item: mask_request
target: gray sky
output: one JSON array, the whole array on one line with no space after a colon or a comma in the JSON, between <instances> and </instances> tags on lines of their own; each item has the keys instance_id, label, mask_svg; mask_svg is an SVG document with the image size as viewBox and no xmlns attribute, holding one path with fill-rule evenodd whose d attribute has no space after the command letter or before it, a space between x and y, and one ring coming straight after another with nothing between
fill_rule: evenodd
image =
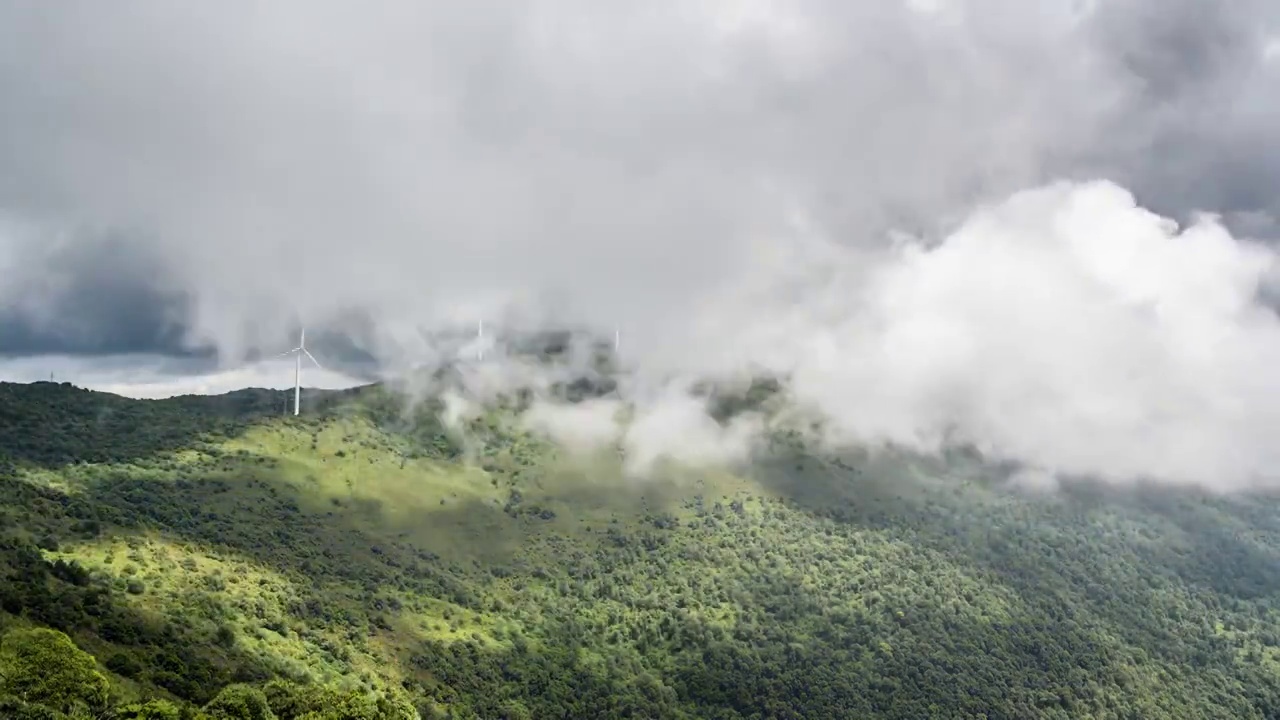
<instances>
[{"instance_id":1,"label":"gray sky","mask_svg":"<svg viewBox=\"0 0 1280 720\"><path fill-rule=\"evenodd\" d=\"M1072 468L1152 469L1155 457L1115 463L1009 436L989 418L1011 389L989 387L974 355L939 367L883 362L833 376L820 359L837 348L872 358L923 332L932 349L952 335L1012 354L1040 337L1036 317L1074 318L1111 295L1182 308L1163 292L1252 297L1270 275L1251 264L1240 238L1274 239L1280 208L1280 4L1266 0L1041 0L748 0L365 2L327 0L199 3L6 0L0 8L0 353L215 350L224 363L288 348L296 323L347 331L368 353L393 362L411 362L427 353L425 331L476 321L540 326L553 320L622 327L635 362L694 373L760 365L795 373L831 396L899 386L905 397L881 398L882 420L839 423L857 437L925 438L959 423L982 443ZM1128 315L1086 328L1063 349L1084 349L1051 377L1022 364L1007 373L1056 401L1124 385L1108 356L1141 357L1172 372L1132 401L1137 416L1166 417L1147 402L1184 388L1195 364L1164 335L1137 349ZM1179 260L1160 265L1168 247L1139 241L1149 229L1124 190L1142 207L1183 221L1201 210L1225 214L1233 234L1219 274L1181 284ZM969 315L934 321L992 287L1079 266L1094 279L1066 306L997 293ZM1089 230L1141 255L1121 282L1102 272L1118 261L1063 224L1083 206L1118 224ZM1251 320L1231 361L1200 369L1209 375L1258 367L1271 358L1271 331ZM1007 248L998 240L1011 231L1056 239L1014 276L996 271L1033 240ZM1133 442L1151 428L1093 419L1096 407L1076 413L1081 447L1103 430ZM1270 424L1272 416L1250 405L1177 431ZM924 262L903 257L892 241L904 231L949 250ZM1061 180L1096 180L1116 186L1058 186L1015 202L1010 194ZM934 273L955 257L968 261L954 287ZM1206 450L1202 472L1217 471L1231 447ZM875 292L890 277L922 294ZM893 312L905 306L916 312L909 328ZM1153 266L1166 268L1165 285L1149 281ZM924 277L955 294L929 293ZM1218 394L1259 392L1233 385Z\"/></svg>"},{"instance_id":2,"label":"gray sky","mask_svg":"<svg viewBox=\"0 0 1280 720\"><path fill-rule=\"evenodd\" d=\"M191 5L142 0L49 2L0 2L0 207L13 226L0 237L0 259L11 278L0 291L5 350L138 350L213 345L232 358L258 344L276 345L298 315L320 324L354 308L395 333L516 303L595 323L619 319L645 333L673 321L714 283L733 282L748 238L783 228L794 205L842 243L881 243L885 228L930 229L964 212L975 199L1055 178L1105 176L1134 189L1145 205L1164 211L1275 212L1278 172L1276 66L1262 52L1277 17L1275 3L1130 0L1073 3L978 0L969 2L729 1L585 2L233 2Z\"/></svg>"}]
</instances>

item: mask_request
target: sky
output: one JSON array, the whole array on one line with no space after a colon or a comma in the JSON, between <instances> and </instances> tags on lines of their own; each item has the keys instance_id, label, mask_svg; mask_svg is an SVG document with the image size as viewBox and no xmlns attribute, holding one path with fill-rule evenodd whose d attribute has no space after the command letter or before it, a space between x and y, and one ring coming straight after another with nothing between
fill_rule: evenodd
<instances>
[{"instance_id":1,"label":"sky","mask_svg":"<svg viewBox=\"0 0 1280 720\"><path fill-rule=\"evenodd\" d=\"M245 363L289 349L300 323L392 368L438 359L433 336L444 328L581 326L620 331L636 394L660 418L680 417L738 448L747 429L712 429L680 390L695 378L767 371L789 376L795 403L825 418L830 443L897 443L928 449L956 440L1054 472L1168 479L1230 489L1271 482L1278 410L1275 250L1280 234L1280 5L1266 0L1082 0L1071 2L1011 0L654 0L642 4L576 0L166 3L0 1L0 273L0 377L30 378L33 366L61 362L82 381L140 394L250 382L291 383L289 369L254 374Z\"/></svg>"},{"instance_id":2,"label":"sky","mask_svg":"<svg viewBox=\"0 0 1280 720\"><path fill-rule=\"evenodd\" d=\"M207 359L151 353L121 353L108 355L77 355L47 354L12 356L0 361L4 381L26 383L39 381L70 382L78 386L138 398L155 399L190 394L221 394L248 387L278 389L293 389L295 366L292 358L272 358L232 368L221 367ZM306 388L339 389L360 385L370 381L368 374L344 372L326 367L317 368L309 364L303 367L303 377Z\"/></svg>"}]
</instances>

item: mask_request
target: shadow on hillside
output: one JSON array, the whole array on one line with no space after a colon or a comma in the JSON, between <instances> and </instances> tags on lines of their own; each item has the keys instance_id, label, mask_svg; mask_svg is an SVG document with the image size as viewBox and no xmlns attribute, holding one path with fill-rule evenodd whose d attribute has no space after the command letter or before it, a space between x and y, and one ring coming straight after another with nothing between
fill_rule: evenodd
<instances>
[{"instance_id":1,"label":"shadow on hillside","mask_svg":"<svg viewBox=\"0 0 1280 720\"><path fill-rule=\"evenodd\" d=\"M924 488L901 458L889 455L873 456L860 454L838 459L823 459L806 455L779 455L759 459L750 469L751 476L771 492L776 493L796 508L816 516L828 518L838 522L879 529L893 529L903 521L920 520L922 515L932 514L935 510L920 502Z\"/></svg>"},{"instance_id":2,"label":"shadow on hillside","mask_svg":"<svg viewBox=\"0 0 1280 720\"><path fill-rule=\"evenodd\" d=\"M479 717L673 717L677 700L699 708L707 717L885 717L908 718L934 717L944 711L954 717L1065 717L1097 711L1117 698L1138 699L1109 669L1124 663L1115 640L1070 618L1020 608L998 621L956 614L944 606L914 606L907 615L885 612L885 621L835 611L824 614L812 636L794 635L795 624L741 616L729 632L707 625L695 614L672 612L657 636L625 627L639 647L658 646L662 675L627 652L611 656L607 648L573 617L547 623L536 650L518 639L510 648L472 643L419 642L401 658L424 686L445 681ZM791 615L795 608L825 605L807 592L797 577L782 577L771 583L760 580L746 588L752 605ZM1280 709L1280 689L1275 678L1260 677L1253 702L1237 696L1222 699L1221 710L1242 717ZM1163 697L1173 707L1188 707L1199 701L1191 684L1200 678L1183 676L1166 684ZM1229 664L1230 656L1219 653L1214 661ZM609 662L592 660L601 653Z\"/></svg>"},{"instance_id":3,"label":"shadow on hillside","mask_svg":"<svg viewBox=\"0 0 1280 720\"><path fill-rule=\"evenodd\" d=\"M127 589L113 579L92 573L74 562L46 561L40 551L77 541L91 541L102 529L93 519L94 510L82 499L19 481L3 481L4 505L23 508L27 529L42 532L38 546L13 533L0 534L0 610L64 631L95 652L99 663L118 675L157 686L194 703L204 703L228 683L263 680L282 673L282 669L271 667L238 645L234 633L209 627L203 633L181 617L167 618L142 612L123 599Z\"/></svg>"},{"instance_id":4,"label":"shadow on hillside","mask_svg":"<svg viewBox=\"0 0 1280 720\"><path fill-rule=\"evenodd\" d=\"M1280 552L1269 548L1259 535L1274 543L1280 540L1280 518L1275 500L1227 501L1190 490L1167 488L1115 488L1075 482L1049 496L1029 497L1011 487L1004 487L997 469L965 486L960 480L914 478L904 464L887 457L880 462L865 459L835 464L808 458L775 458L756 467L756 477L805 512L839 522L882 531L948 556L963 565L983 571L1026 598L1067 609L1066 599L1110 617L1130 617L1134 622L1117 624L1117 633L1131 637L1139 626L1142 609L1159 606L1161 588L1130 582L1137 574L1154 573L1164 589L1177 584L1192 592L1202 589L1245 601L1280 595ZM1180 531L1182 544L1160 539L1171 527ZM1154 642L1159 638L1143 636L1141 642Z\"/></svg>"},{"instance_id":5,"label":"shadow on hillside","mask_svg":"<svg viewBox=\"0 0 1280 720\"><path fill-rule=\"evenodd\" d=\"M158 528L174 537L242 555L295 579L334 581L358 587L381 585L410 586L433 596L449 598L459 594L459 575L509 563L526 548L525 544L548 529L570 532L580 529L572 509L606 509L627 520L663 513L685 491L675 485L619 486L601 483L556 482L554 495L513 491L505 502L475 499L450 499L438 505L387 505L380 499L358 495L327 497L309 492L309 488L286 480L267 464L246 469L239 479L194 476L173 481L158 481L121 473L101 475L86 487L85 496L102 522L127 529Z\"/></svg>"},{"instance_id":6,"label":"shadow on hillside","mask_svg":"<svg viewBox=\"0 0 1280 720\"><path fill-rule=\"evenodd\" d=\"M338 580L361 585L365 582L383 582L420 562L434 559L429 554L385 539L386 534L370 534L368 528L383 528L384 508L376 499L338 499L327 509L304 509L299 495L286 483L273 479L269 469L244 479L194 478L165 482L122 475L105 476L88 487L87 496L105 522L127 529L157 528L177 538L236 553L292 577ZM486 508L467 506L446 512L483 513Z\"/></svg>"},{"instance_id":7,"label":"shadow on hillside","mask_svg":"<svg viewBox=\"0 0 1280 720\"><path fill-rule=\"evenodd\" d=\"M186 396L160 400L138 400L74 387L67 383L38 382L29 384L0 383L0 463L55 468L73 464L142 463L158 454L189 448L206 438L234 436L261 419L283 414L287 392L258 389L243 390L219 396Z\"/></svg>"},{"instance_id":8,"label":"shadow on hillside","mask_svg":"<svg viewBox=\"0 0 1280 720\"><path fill-rule=\"evenodd\" d=\"M1148 559L1170 568L1186 583L1208 589L1213 592L1243 600L1259 600L1280 594L1280 528L1280 505L1274 495L1231 498L1218 497L1190 490L1170 490L1166 488L1141 488L1128 492L1116 493L1125 506L1135 512L1151 513L1162 517L1185 534L1189 548L1168 544L1156 544L1145 549Z\"/></svg>"},{"instance_id":9,"label":"shadow on hillside","mask_svg":"<svg viewBox=\"0 0 1280 720\"><path fill-rule=\"evenodd\" d=\"M700 473L666 468L645 478L627 477L620 462L591 462L570 460L562 461L547 471L556 478L544 488L535 482L534 487L540 491L538 502L557 504L564 508L595 520L601 519L604 514L620 520L633 520L673 511L681 504L691 503L697 497L709 498L720 491L709 485Z\"/></svg>"}]
</instances>

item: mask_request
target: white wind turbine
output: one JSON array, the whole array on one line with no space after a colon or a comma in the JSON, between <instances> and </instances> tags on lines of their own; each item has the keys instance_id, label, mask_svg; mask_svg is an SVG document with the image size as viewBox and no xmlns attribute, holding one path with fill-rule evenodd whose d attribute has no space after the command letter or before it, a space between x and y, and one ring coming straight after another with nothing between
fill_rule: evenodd
<instances>
[{"instance_id":1,"label":"white wind turbine","mask_svg":"<svg viewBox=\"0 0 1280 720\"><path fill-rule=\"evenodd\" d=\"M280 355L281 357L286 356L291 354L295 355L295 383L294 406L294 416L300 415L301 362L302 356L305 355L319 370L324 368L309 351L305 347L305 328L300 329L300 342L299 346Z\"/></svg>"}]
</instances>

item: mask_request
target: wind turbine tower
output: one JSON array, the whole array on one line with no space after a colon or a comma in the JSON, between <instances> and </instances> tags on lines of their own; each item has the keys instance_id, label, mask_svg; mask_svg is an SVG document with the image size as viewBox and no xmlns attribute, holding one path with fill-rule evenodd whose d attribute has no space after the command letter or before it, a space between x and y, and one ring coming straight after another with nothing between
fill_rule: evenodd
<instances>
[{"instance_id":1,"label":"wind turbine tower","mask_svg":"<svg viewBox=\"0 0 1280 720\"><path fill-rule=\"evenodd\" d=\"M294 416L300 415L300 398L302 358L304 354L319 370L324 368L305 347L305 327L300 330L300 342L299 346L291 350L281 354L281 356L286 356L292 354L295 356L295 382L294 405Z\"/></svg>"}]
</instances>

